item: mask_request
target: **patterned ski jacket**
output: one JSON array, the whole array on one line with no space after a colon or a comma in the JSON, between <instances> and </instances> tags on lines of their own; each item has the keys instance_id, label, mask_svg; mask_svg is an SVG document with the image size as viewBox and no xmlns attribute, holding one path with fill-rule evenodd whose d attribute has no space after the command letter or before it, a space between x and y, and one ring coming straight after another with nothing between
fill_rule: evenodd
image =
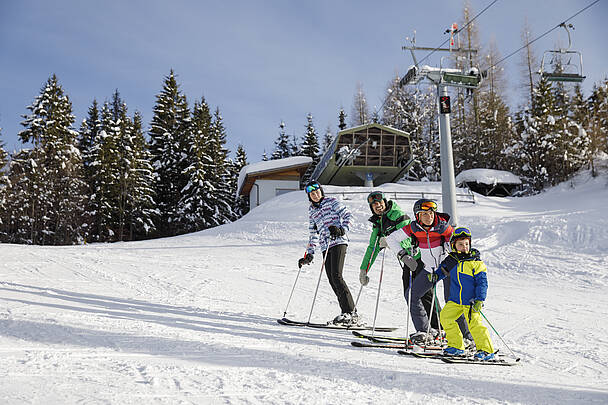
<instances>
[{"instance_id":1,"label":"patterned ski jacket","mask_svg":"<svg viewBox=\"0 0 608 405\"><path fill-rule=\"evenodd\" d=\"M485 301L488 287L487 278L487 270L486 266L481 259L479 251L473 248L468 254L451 252L435 272L439 277L440 280L450 275L450 294L448 300L460 305L469 305L476 300Z\"/></svg>"},{"instance_id":2,"label":"patterned ski jacket","mask_svg":"<svg viewBox=\"0 0 608 405\"><path fill-rule=\"evenodd\" d=\"M386 204L386 211L380 216L375 213L367 220L373 224L372 232L369 240L369 244L359 269L369 271L377 256L381 249L378 245L380 237L388 236L396 230L400 229L409 224L411 221L408 215L404 213L397 203L392 200L388 200ZM401 241L401 248L411 249L411 238Z\"/></svg>"},{"instance_id":3,"label":"patterned ski jacket","mask_svg":"<svg viewBox=\"0 0 608 405\"><path fill-rule=\"evenodd\" d=\"M449 224L449 215L444 213L436 213L434 223L428 231L421 226L418 221L414 221L397 231L387 237L387 242L391 250L398 252L399 242L411 236L413 245L418 247L420 251L420 258L424 264L424 269L428 272L432 272L437 269L442 261L451 250L448 243L453 232L453 228Z\"/></svg>"},{"instance_id":4,"label":"patterned ski jacket","mask_svg":"<svg viewBox=\"0 0 608 405\"><path fill-rule=\"evenodd\" d=\"M344 228L345 232L348 232L351 218L351 213L337 199L330 197L324 197L319 203L315 204L311 203L309 207L309 242L307 249L307 254L313 254L315 250L315 246L319 243L321 251L325 251L328 247L328 242L330 247L342 244L347 244L347 240L345 236L330 240L329 226L335 226Z\"/></svg>"}]
</instances>

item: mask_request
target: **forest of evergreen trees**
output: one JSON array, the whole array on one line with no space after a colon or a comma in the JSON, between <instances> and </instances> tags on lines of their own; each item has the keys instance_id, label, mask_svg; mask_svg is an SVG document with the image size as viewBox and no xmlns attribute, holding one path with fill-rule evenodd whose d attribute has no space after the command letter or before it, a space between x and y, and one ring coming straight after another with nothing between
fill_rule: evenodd
<instances>
[{"instance_id":1,"label":"forest of evergreen trees","mask_svg":"<svg viewBox=\"0 0 608 405\"><path fill-rule=\"evenodd\" d=\"M117 89L102 106L94 99L78 131L74 130L75 119L69 97L64 92L55 75L50 77L24 116L23 129L19 134L21 141L28 146L9 156L0 144L1 183L0 188L0 238L1 242L48 245L60 245L90 242L124 241L176 235L201 230L235 220L243 214L247 204L235 196L238 173L248 162L243 146L238 147L235 160L230 159L226 145L226 132L219 108L212 111L204 98L195 101L191 110L172 70L164 81L162 90L157 96L148 136L144 135L141 113L136 112L131 116Z\"/></svg>"},{"instance_id":2,"label":"forest of evergreen trees","mask_svg":"<svg viewBox=\"0 0 608 405\"><path fill-rule=\"evenodd\" d=\"M0 242L49 245L136 240L176 235L205 229L233 221L247 212L248 202L235 197L239 170L247 164L247 154L240 144L233 160L225 146L227 134L219 108L212 109L203 97L190 106L171 69L158 95L147 134L139 111L130 115L118 89L101 105L94 99L77 131L71 101L53 74L27 109L19 136L25 147L9 156L0 141ZM579 168L588 167L594 172L594 157L608 152L608 78L594 85L590 95L585 96L579 85L567 85L539 80L537 59L529 45L521 55L522 104L514 109L509 108L505 88L504 71L492 68L482 87L474 92L453 90L451 123L456 172L472 168L489 168L510 171L520 176L525 185L522 194L532 194L570 178ZM382 111L370 112L361 83L357 85L349 122L352 127L375 121L410 133L415 164L406 177L412 180L440 181L439 136L435 88L427 85L399 88L399 76L389 80ZM332 142L332 128L326 128L320 145L312 114L308 113L300 143L295 134L287 135L285 122L281 122L271 159L299 156L313 157L313 163L302 181L309 179L316 163ZM475 66L487 69L501 56L491 43L484 51L463 60L454 58L452 65L459 68ZM470 27L462 34L469 48L482 49L476 26L467 24L470 9L465 8L462 25ZM338 130L346 128L347 114L341 108L337 114ZM529 28L523 27L522 42L528 45L531 38ZM263 160L270 159L264 151Z\"/></svg>"}]
</instances>

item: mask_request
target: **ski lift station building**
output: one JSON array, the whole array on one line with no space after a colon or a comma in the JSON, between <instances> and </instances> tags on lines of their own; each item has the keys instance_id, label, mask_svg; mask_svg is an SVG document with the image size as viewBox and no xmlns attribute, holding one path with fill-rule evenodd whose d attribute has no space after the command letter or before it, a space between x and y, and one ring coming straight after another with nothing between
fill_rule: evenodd
<instances>
[{"instance_id":1,"label":"ski lift station building","mask_svg":"<svg viewBox=\"0 0 608 405\"><path fill-rule=\"evenodd\" d=\"M381 125L376 122L364 125L345 129L340 131L314 170L312 178L325 185L374 187L385 183L396 182L409 170L413 163L409 134L391 127Z\"/></svg>"}]
</instances>

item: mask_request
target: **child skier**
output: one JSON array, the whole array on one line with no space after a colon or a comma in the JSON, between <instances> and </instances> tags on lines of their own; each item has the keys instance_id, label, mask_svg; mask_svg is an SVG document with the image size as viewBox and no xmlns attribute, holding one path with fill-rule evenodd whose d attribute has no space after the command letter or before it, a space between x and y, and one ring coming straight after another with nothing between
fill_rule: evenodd
<instances>
[{"instance_id":1,"label":"child skier","mask_svg":"<svg viewBox=\"0 0 608 405\"><path fill-rule=\"evenodd\" d=\"M347 241L345 235L349 227L351 216L350 212L337 199L325 196L321 185L315 181L311 181L304 187L310 201L309 212L309 240L306 255L297 262L299 266L311 264L315 248L318 241L324 257L327 250L325 266L327 276L341 308L341 314L334 318L333 323L346 325L357 324L359 320L350 291L342 276L347 246Z\"/></svg>"},{"instance_id":2,"label":"child skier","mask_svg":"<svg viewBox=\"0 0 608 405\"><path fill-rule=\"evenodd\" d=\"M471 247L471 231L465 227L458 227L454 231L450 240L451 251L448 256L434 273L428 275L429 281L434 283L448 276L450 277L450 293L448 301L440 314L440 320L445 330L449 346L444 350L444 354L452 356L460 356L465 354L465 348L461 331L456 320L463 315L467 318L469 329L478 350L474 356L478 360L486 361L494 359L494 348L487 328L482 324L481 309L486 298L487 288L486 266L482 261L478 250Z\"/></svg>"}]
</instances>

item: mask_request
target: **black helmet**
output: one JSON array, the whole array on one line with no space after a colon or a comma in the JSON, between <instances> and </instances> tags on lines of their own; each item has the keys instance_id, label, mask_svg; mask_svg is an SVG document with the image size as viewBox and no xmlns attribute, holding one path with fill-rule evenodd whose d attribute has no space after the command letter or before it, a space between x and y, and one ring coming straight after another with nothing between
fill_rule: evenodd
<instances>
[{"instance_id":1,"label":"black helmet","mask_svg":"<svg viewBox=\"0 0 608 405\"><path fill-rule=\"evenodd\" d=\"M314 204L316 203L310 198L310 193L313 191L317 190L321 190L321 199L319 202L324 198L324 192L322 187L320 183L314 180L312 180L308 182L304 188L304 190L306 193L310 202Z\"/></svg>"},{"instance_id":2,"label":"black helmet","mask_svg":"<svg viewBox=\"0 0 608 405\"><path fill-rule=\"evenodd\" d=\"M418 213L424 211L430 211L437 212L437 208L438 208L436 203L434 200L426 199L420 199L415 202L415 203L413 207L413 212L415 217L417 218Z\"/></svg>"}]
</instances>

